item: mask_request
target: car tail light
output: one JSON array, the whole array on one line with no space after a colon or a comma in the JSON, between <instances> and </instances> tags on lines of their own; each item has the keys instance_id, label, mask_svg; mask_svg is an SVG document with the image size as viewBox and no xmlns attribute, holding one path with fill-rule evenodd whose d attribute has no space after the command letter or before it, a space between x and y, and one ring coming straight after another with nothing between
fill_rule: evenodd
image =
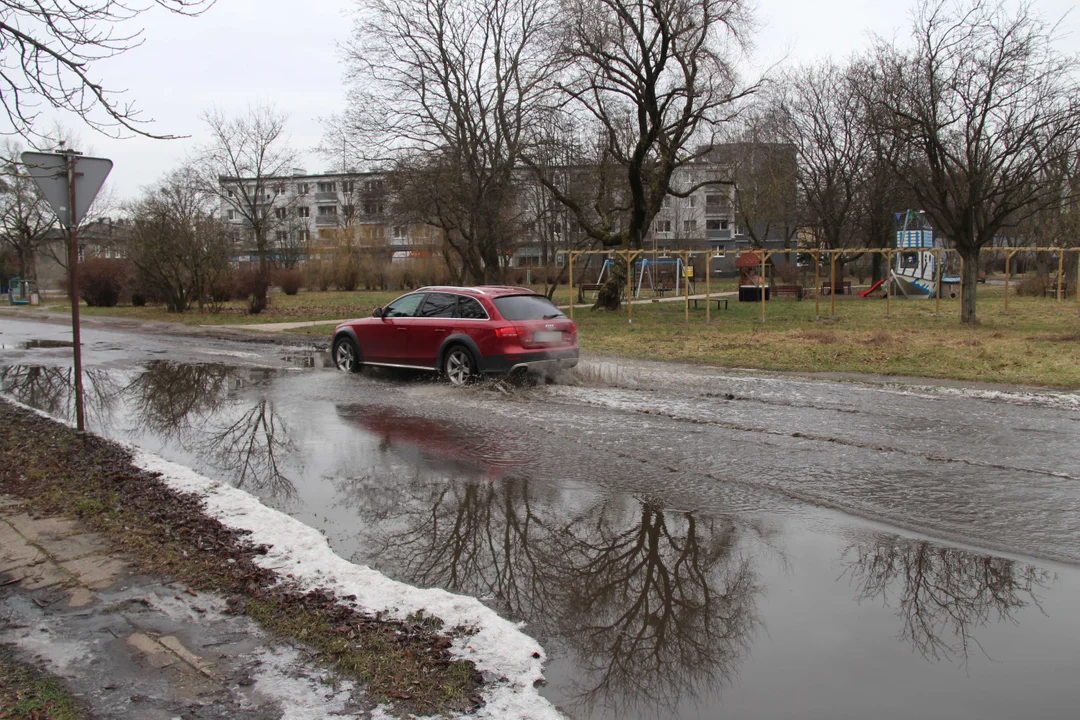
<instances>
[{"instance_id":1,"label":"car tail light","mask_svg":"<svg viewBox=\"0 0 1080 720\"><path fill-rule=\"evenodd\" d=\"M568 331L570 334L576 334L577 330L577 328L576 323L571 323L571 324Z\"/></svg>"},{"instance_id":2,"label":"car tail light","mask_svg":"<svg viewBox=\"0 0 1080 720\"><path fill-rule=\"evenodd\" d=\"M495 336L501 338L514 338L518 337L518 332L516 328L512 327L495 328Z\"/></svg>"}]
</instances>

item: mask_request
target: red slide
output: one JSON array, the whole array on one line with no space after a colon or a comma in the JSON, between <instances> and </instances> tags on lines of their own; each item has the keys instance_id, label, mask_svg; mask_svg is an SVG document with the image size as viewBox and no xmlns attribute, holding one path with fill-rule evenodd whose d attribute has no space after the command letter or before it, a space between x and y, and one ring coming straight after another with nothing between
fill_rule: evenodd
<instances>
[{"instance_id":1,"label":"red slide","mask_svg":"<svg viewBox=\"0 0 1080 720\"><path fill-rule=\"evenodd\" d=\"M876 283L869 289L859 294L861 298L866 298L874 292L884 284L885 280L884 278Z\"/></svg>"}]
</instances>

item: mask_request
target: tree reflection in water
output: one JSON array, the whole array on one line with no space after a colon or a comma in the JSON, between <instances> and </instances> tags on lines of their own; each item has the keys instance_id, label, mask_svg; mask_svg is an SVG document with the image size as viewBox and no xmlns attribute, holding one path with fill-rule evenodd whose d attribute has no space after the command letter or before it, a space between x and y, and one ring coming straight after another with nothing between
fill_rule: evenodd
<instances>
[{"instance_id":1,"label":"tree reflection in water","mask_svg":"<svg viewBox=\"0 0 1080 720\"><path fill-rule=\"evenodd\" d=\"M497 602L506 616L527 621L531 633L572 653L578 673L567 693L569 701L586 713L597 707L618 717L635 705L649 712L668 711L699 693L716 689L734 674L759 622L755 602L762 589L751 562L737 547L746 527L730 519L701 520L689 512L665 512L655 501L600 501L580 510L552 507L558 498L539 496L528 480L508 476L499 481L455 482L418 472L413 480L390 491L395 501L387 501L386 488L373 476L342 481L338 491L358 510L378 547L370 556L397 578L420 586L437 586Z\"/></svg>"},{"instance_id":2,"label":"tree reflection in water","mask_svg":"<svg viewBox=\"0 0 1080 720\"><path fill-rule=\"evenodd\" d=\"M0 366L0 392L18 401L55 417L73 421L75 413L74 372L72 368L60 366ZM94 369L83 370L84 402L87 421L91 427L103 428L109 422L115 403L122 394L122 388L110 372Z\"/></svg>"},{"instance_id":3,"label":"tree reflection in water","mask_svg":"<svg viewBox=\"0 0 1080 720\"><path fill-rule=\"evenodd\" d=\"M876 535L873 540L852 545L843 554L845 574L857 589L857 598L895 606L902 623L900 638L929 660L959 658L965 665L972 645L989 657L973 633L991 622L1016 622L1015 613L1028 606L1041 607L1036 592L1047 588L1054 579L1053 573L1014 560L885 535Z\"/></svg>"},{"instance_id":4,"label":"tree reflection in water","mask_svg":"<svg viewBox=\"0 0 1080 720\"><path fill-rule=\"evenodd\" d=\"M266 378L252 373L266 374L262 371L215 364L193 364L156 361L148 364L146 369L124 389L130 398L136 421L163 438L174 440L184 449L206 459L218 470L231 476L235 486L283 500L293 500L296 494L296 486L283 470L281 457L297 449L288 434L288 428L276 410L276 404L262 397L249 405L242 395L233 392Z\"/></svg>"}]
</instances>

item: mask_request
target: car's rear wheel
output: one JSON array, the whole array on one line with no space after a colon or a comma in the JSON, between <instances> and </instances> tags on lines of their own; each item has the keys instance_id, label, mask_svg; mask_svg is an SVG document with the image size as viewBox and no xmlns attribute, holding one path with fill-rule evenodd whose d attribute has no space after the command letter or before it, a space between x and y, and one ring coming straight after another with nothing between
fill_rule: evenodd
<instances>
[{"instance_id":1,"label":"car's rear wheel","mask_svg":"<svg viewBox=\"0 0 1080 720\"><path fill-rule=\"evenodd\" d=\"M358 372L361 366L358 349L355 342L349 336L343 336L335 339L332 349L332 355L336 369L347 372Z\"/></svg>"},{"instance_id":2,"label":"car's rear wheel","mask_svg":"<svg viewBox=\"0 0 1080 720\"><path fill-rule=\"evenodd\" d=\"M470 351L464 346L458 345L450 348L444 356L442 369L443 374L452 385L463 386L476 376L477 370L476 363Z\"/></svg>"}]
</instances>

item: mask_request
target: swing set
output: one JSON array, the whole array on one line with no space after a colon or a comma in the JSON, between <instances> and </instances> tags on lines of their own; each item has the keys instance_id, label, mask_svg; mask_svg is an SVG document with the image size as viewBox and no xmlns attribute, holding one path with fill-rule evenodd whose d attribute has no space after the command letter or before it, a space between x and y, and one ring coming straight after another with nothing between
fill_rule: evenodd
<instances>
[{"instance_id":1,"label":"swing set","mask_svg":"<svg viewBox=\"0 0 1080 720\"><path fill-rule=\"evenodd\" d=\"M693 267L680 257L669 257L665 255L651 258L643 256L631 265L630 286L634 288L633 298L640 299L647 280L650 296L663 296L668 292L673 291L675 296L681 294L683 281L689 284L689 292L696 293L695 289ZM593 290L594 299L598 288L603 285L613 266L614 260L606 259L603 264L597 282L589 285Z\"/></svg>"}]
</instances>

